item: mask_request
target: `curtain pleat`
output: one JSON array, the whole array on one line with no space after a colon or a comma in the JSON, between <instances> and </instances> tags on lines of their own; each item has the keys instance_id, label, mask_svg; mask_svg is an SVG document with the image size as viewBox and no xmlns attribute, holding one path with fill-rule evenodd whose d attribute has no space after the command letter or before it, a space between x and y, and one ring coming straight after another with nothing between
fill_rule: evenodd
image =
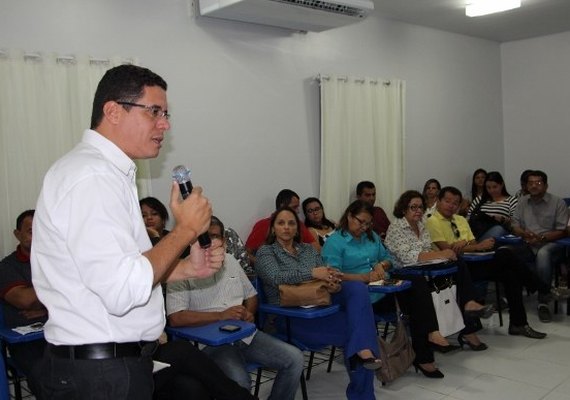
<instances>
[{"instance_id":1,"label":"curtain pleat","mask_svg":"<svg viewBox=\"0 0 570 400\"><path fill-rule=\"evenodd\" d=\"M338 220L348 205L355 197L355 189L358 182L368 180L375 183L377 190L377 204L384 208L389 216L396 200L405 188L404 153L404 123L405 85L404 81L393 79L385 82L378 79L345 77L333 75L320 77L321 119L321 154L320 199L325 204L328 216Z\"/></svg>"}]
</instances>

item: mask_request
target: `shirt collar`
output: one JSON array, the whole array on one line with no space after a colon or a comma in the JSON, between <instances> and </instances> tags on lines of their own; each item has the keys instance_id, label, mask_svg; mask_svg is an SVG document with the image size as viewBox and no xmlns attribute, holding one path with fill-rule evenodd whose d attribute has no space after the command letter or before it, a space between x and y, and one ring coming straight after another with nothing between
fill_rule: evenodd
<instances>
[{"instance_id":1,"label":"shirt collar","mask_svg":"<svg viewBox=\"0 0 570 400\"><path fill-rule=\"evenodd\" d=\"M128 157L117 145L96 131L89 129L84 132L82 141L87 144L92 146L100 150L101 154L105 157L119 170L133 182L135 182L137 167L133 160Z\"/></svg>"}]
</instances>

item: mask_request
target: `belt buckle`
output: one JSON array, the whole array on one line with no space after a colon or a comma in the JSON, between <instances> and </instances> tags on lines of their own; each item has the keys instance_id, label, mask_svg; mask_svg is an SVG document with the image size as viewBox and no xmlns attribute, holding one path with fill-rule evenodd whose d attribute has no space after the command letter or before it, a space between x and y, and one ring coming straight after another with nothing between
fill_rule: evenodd
<instances>
[{"instance_id":1,"label":"belt buckle","mask_svg":"<svg viewBox=\"0 0 570 400\"><path fill-rule=\"evenodd\" d=\"M154 341L148 342L140 342L139 345L141 349L141 356L145 357L149 357L153 355L157 349L159 345L158 339Z\"/></svg>"}]
</instances>

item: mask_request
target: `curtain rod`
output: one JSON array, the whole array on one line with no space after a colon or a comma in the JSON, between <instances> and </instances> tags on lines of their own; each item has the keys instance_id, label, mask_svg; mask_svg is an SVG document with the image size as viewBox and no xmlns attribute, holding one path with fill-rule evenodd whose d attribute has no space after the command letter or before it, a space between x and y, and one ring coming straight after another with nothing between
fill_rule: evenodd
<instances>
[{"instance_id":1,"label":"curtain rod","mask_svg":"<svg viewBox=\"0 0 570 400\"><path fill-rule=\"evenodd\" d=\"M75 55L67 55L63 56L56 56L56 62L65 63L74 63L77 61ZM36 60L41 61L43 57L41 53L24 53L24 59ZM92 64L110 64L112 60L106 59L90 58L89 61ZM7 51L0 49L0 57L8 57L9 55ZM133 64L133 59L126 59L122 63L129 64Z\"/></svg>"},{"instance_id":2,"label":"curtain rod","mask_svg":"<svg viewBox=\"0 0 570 400\"><path fill-rule=\"evenodd\" d=\"M319 74L313 78L319 82L324 81L322 80L327 81L331 79L332 78L328 75ZM352 79L357 83L365 83L366 79L367 78L356 77ZM348 76L342 75L341 76L337 76L336 79L340 81L347 82L349 78ZM387 86L391 85L391 81L389 80L385 80L381 83L386 86ZM371 79L368 81L372 84L377 84L379 80L375 79Z\"/></svg>"}]
</instances>

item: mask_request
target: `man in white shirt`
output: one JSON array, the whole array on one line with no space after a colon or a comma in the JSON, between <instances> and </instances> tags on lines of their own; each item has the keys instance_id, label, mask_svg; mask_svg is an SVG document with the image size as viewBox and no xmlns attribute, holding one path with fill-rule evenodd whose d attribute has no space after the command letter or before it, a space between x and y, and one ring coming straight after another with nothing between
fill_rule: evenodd
<instances>
[{"instance_id":1,"label":"man in white shirt","mask_svg":"<svg viewBox=\"0 0 570 400\"><path fill-rule=\"evenodd\" d=\"M91 128L85 132L81 143L55 163L46 174L38 201L33 225L34 243L31 253L33 283L39 298L49 311L49 318L45 326L47 345L46 356L42 362L41 398L52 399L68 398L87 399L97 393L99 399L151 399L153 388L151 357L165 323L163 298L160 285L162 281L209 276L220 268L224 256L220 241L214 242L209 250L202 250L195 244L188 258L178 259L184 248L207 229L211 213L210 204L197 187L185 201L181 200L178 186L173 183L170 204L176 223L170 234L152 248L140 211L135 180L136 167L133 160L157 157L168 125L166 81L148 69L130 65L122 65L108 70L99 83L94 97Z\"/></svg>"},{"instance_id":2,"label":"man in white shirt","mask_svg":"<svg viewBox=\"0 0 570 400\"><path fill-rule=\"evenodd\" d=\"M167 312L170 326L199 326L218 321L232 319L253 322L257 306L257 294L234 255L226 255L223 267L210 278L169 283L167 291ZM294 400L303 367L303 354L299 349L260 331L256 331L254 335L230 345L207 347L204 350L220 367L229 377L245 388L249 388L251 381L245 364L252 362L278 371L268 400ZM224 226L218 218L212 217L209 230L209 234L212 239L223 239Z\"/></svg>"}]
</instances>

